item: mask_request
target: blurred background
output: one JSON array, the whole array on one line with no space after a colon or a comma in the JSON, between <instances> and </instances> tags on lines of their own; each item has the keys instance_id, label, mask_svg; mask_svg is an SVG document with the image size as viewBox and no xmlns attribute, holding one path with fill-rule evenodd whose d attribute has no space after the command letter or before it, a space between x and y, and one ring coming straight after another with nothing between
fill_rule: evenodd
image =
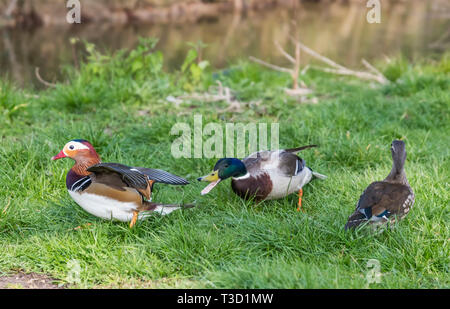
<instances>
[{"instance_id":1,"label":"blurred background","mask_svg":"<svg viewBox=\"0 0 450 309\"><path fill-rule=\"evenodd\" d=\"M94 43L101 50L131 49L136 46L139 37L155 37L160 39L156 48L164 53L166 70L173 70L181 65L189 48L188 42L203 42L206 46L203 56L217 69L224 68L230 63L253 56L281 65L287 62L274 46L275 39L288 51L292 51L289 42L289 35L295 34L305 44L316 51L348 67L360 68L362 58L374 62L400 56L413 60L427 57L436 58L450 48L450 0L417 0L405 1L381 0L381 24L368 24L366 17L368 10L366 0L335 1L331 0L184 0L81 0L81 24L68 24L66 20L66 0L0 0L0 78L8 78L21 87L43 87L35 75L35 68L39 66L42 77L49 81L65 80L62 68L75 65L76 59L83 57L83 49L75 50L70 40L76 38ZM310 60L302 55L303 65Z\"/></svg>"}]
</instances>

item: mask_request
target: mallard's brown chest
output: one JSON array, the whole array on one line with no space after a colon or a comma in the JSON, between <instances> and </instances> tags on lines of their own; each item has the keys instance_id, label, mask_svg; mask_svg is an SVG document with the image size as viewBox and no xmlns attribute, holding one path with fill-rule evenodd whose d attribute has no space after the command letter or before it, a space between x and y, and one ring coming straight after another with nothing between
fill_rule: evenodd
<instances>
[{"instance_id":1,"label":"mallard's brown chest","mask_svg":"<svg viewBox=\"0 0 450 309\"><path fill-rule=\"evenodd\" d=\"M231 185L234 192L239 196L244 199L254 199L257 201L264 200L271 193L273 186L272 182L269 175L265 173L263 173L257 176L250 176L246 178L240 179L232 179Z\"/></svg>"}]
</instances>

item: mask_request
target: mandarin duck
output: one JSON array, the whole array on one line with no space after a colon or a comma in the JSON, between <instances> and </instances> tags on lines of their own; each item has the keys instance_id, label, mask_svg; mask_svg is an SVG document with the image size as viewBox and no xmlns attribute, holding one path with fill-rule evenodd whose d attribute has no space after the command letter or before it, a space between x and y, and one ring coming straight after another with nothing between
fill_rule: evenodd
<instances>
[{"instance_id":1,"label":"mandarin duck","mask_svg":"<svg viewBox=\"0 0 450 309\"><path fill-rule=\"evenodd\" d=\"M64 147L52 160L56 160L67 157L72 159L76 162L66 175L66 186L70 195L84 210L93 215L105 219L114 219L125 222L130 222L130 228L134 226L137 219L141 219L147 216L152 212L157 212L163 215L184 207L192 207L192 205L183 205L163 204L151 202L151 196L154 183L162 183L176 185L185 185L190 183L186 180L162 170L138 167L132 167L116 163L102 163L99 156L92 145L88 141L81 139L74 139L67 143Z\"/></svg>"},{"instance_id":2,"label":"mandarin duck","mask_svg":"<svg viewBox=\"0 0 450 309\"><path fill-rule=\"evenodd\" d=\"M391 145L391 150L393 162L392 168L390 174L382 181L377 181L370 184L365 190L360 197L355 210L348 220L345 226L346 230L357 227L364 223L373 224L377 226L387 222L395 222L396 218L403 219L413 206L415 199L413 191L408 182L404 168L406 157L405 143L400 140L394 140Z\"/></svg>"},{"instance_id":3,"label":"mandarin duck","mask_svg":"<svg viewBox=\"0 0 450 309\"><path fill-rule=\"evenodd\" d=\"M313 176L322 179L327 177L313 171L307 166L304 160L295 154L306 148L318 147L315 145L309 145L296 148L270 151L262 151L256 152L241 160L234 158L225 158L218 160L212 172L205 176L198 178L199 181L205 181L211 183L201 191L202 196L208 193L221 181L231 177L232 179L231 184L233 192L244 199L252 199L259 201L283 198L290 194L297 192L299 197L297 210L300 210L302 205L303 186L310 182Z\"/></svg>"}]
</instances>

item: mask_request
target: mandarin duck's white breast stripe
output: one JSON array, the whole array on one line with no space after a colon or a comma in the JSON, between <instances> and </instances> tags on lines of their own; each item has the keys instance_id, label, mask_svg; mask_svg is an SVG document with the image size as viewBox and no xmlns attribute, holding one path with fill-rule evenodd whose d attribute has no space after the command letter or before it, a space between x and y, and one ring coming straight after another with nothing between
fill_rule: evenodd
<instances>
[{"instance_id":1,"label":"mandarin duck's white breast stripe","mask_svg":"<svg viewBox=\"0 0 450 309\"><path fill-rule=\"evenodd\" d=\"M84 186L87 182L91 181L91 178L89 176L85 176L87 177L84 177L75 182L71 187L70 191L74 191L75 192L77 191Z\"/></svg>"}]
</instances>

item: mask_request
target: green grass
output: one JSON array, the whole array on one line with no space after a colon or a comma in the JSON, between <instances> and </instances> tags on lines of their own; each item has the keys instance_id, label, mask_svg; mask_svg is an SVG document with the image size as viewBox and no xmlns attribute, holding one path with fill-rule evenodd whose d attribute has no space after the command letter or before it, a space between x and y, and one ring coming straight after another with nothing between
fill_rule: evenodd
<instances>
[{"instance_id":1,"label":"green grass","mask_svg":"<svg viewBox=\"0 0 450 309\"><path fill-rule=\"evenodd\" d=\"M101 55L91 50L91 57L78 72L67 68L67 81L45 91L21 90L0 80L0 121L1 125L0 170L0 276L16 271L45 273L67 284L67 261L77 260L81 267L81 282L70 287L287 288L449 288L449 157L450 63L448 54L438 62L424 61L412 64L403 60L379 66L394 83L386 86L372 85L368 82L310 71L303 78L318 99L319 104L304 104L284 94L283 89L291 84L289 77L245 62L234 65L222 74L214 75L191 64L191 69L168 74L159 66L162 56L143 47L132 54ZM192 124L195 113L203 114L203 122L280 123L280 147L293 147L316 142L321 147L301 153L312 169L329 176L325 181L315 180L304 188L304 213L296 212L296 196L255 205L241 200L232 193L228 179L204 197L199 194L205 183L197 183L195 179L211 170L216 159L174 159L169 150L176 136L170 136L170 129L177 121ZM84 138L91 141L105 161L164 169L192 180L186 187L158 186L153 200L168 202L195 202L198 207L164 217L154 216L130 230L126 223L110 222L96 218L83 211L70 197L65 188L65 175L72 164L71 160L49 161L72 138ZM413 210L397 227L379 234L344 232L343 227L361 193L370 182L384 178L391 171L390 142L397 138L405 139L408 153L406 172L417 197ZM214 77L235 91L241 101L262 100L258 106L244 107L242 113L216 112L226 107L225 102L209 103L194 101L175 106L164 99L170 95L179 96L184 89L203 91L215 83ZM371 258L380 261L381 283L366 283L367 263Z\"/></svg>"}]
</instances>

